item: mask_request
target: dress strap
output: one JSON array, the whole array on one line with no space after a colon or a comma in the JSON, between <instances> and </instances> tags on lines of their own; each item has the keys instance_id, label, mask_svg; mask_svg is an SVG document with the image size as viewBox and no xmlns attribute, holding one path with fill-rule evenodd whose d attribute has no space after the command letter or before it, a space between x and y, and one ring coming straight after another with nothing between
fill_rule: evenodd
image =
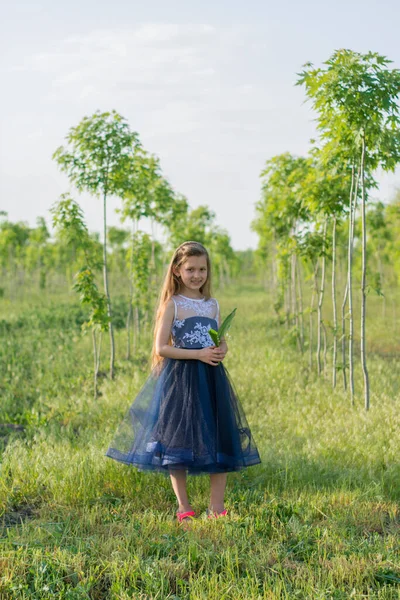
<instances>
[{"instance_id":1,"label":"dress strap","mask_svg":"<svg viewBox=\"0 0 400 600\"><path fill-rule=\"evenodd\" d=\"M218 325L219 327L220 311L219 304L217 299L215 299L216 304L217 308L216 320L217 320Z\"/></svg>"},{"instance_id":2,"label":"dress strap","mask_svg":"<svg viewBox=\"0 0 400 600\"><path fill-rule=\"evenodd\" d=\"M176 321L177 317L177 304L174 297L172 295L172 299L174 303L174 321Z\"/></svg>"}]
</instances>

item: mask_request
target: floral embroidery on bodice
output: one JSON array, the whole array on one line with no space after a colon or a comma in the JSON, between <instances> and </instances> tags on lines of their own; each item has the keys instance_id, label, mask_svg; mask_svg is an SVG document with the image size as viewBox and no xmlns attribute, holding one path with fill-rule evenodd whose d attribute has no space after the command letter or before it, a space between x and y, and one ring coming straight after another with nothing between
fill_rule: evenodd
<instances>
[{"instance_id":1,"label":"floral embroidery on bodice","mask_svg":"<svg viewBox=\"0 0 400 600\"><path fill-rule=\"evenodd\" d=\"M182 295L176 295L172 297L175 305L175 315L171 330L173 346L177 347L197 349L215 345L208 332L211 328L218 331L219 304L215 298L192 299Z\"/></svg>"}]
</instances>

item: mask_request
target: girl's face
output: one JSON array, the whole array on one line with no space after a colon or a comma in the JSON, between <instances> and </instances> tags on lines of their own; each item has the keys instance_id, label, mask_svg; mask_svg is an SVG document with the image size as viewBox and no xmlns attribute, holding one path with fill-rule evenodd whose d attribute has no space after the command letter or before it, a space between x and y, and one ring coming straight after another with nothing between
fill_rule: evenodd
<instances>
[{"instance_id":1,"label":"girl's face","mask_svg":"<svg viewBox=\"0 0 400 600\"><path fill-rule=\"evenodd\" d=\"M198 291L205 283L207 279L207 261L206 256L202 255L203 256L190 256L180 267L175 270L175 274L180 276L181 281L183 285L187 290Z\"/></svg>"}]
</instances>

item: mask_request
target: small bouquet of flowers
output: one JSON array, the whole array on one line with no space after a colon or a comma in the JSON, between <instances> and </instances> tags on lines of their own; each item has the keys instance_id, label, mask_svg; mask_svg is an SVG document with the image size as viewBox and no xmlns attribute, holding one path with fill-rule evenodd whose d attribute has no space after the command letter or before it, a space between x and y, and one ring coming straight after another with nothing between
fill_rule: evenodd
<instances>
[{"instance_id":1,"label":"small bouquet of flowers","mask_svg":"<svg viewBox=\"0 0 400 600\"><path fill-rule=\"evenodd\" d=\"M229 329L236 312L237 308L235 308L225 319L217 331L211 328L208 332L213 341L217 347L220 345L221 339Z\"/></svg>"}]
</instances>

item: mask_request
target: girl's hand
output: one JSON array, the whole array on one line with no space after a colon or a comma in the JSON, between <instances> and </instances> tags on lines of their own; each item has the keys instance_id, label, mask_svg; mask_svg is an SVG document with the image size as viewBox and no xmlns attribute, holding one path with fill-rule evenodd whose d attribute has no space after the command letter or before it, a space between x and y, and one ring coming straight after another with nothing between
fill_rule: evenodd
<instances>
[{"instance_id":1,"label":"girl's hand","mask_svg":"<svg viewBox=\"0 0 400 600\"><path fill-rule=\"evenodd\" d=\"M225 355L220 347L213 346L209 346L198 351L198 359L204 362L213 366L218 366L219 362L223 359Z\"/></svg>"},{"instance_id":2,"label":"girl's hand","mask_svg":"<svg viewBox=\"0 0 400 600\"><path fill-rule=\"evenodd\" d=\"M223 359L226 355L228 351L228 347L226 341L223 339L220 344L219 348L222 353L222 357Z\"/></svg>"}]
</instances>

